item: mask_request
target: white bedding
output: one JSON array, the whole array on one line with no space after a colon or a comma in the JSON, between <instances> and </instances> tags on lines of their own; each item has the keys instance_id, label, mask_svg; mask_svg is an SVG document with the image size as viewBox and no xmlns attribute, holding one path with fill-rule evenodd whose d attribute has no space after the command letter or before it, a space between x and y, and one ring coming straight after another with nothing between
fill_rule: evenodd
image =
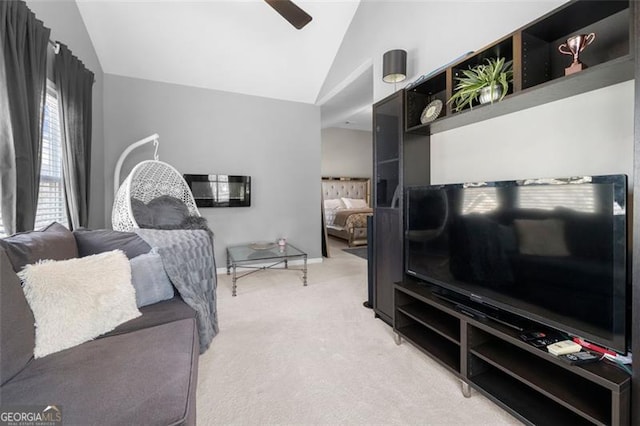
<instances>
[{"instance_id":1,"label":"white bedding","mask_svg":"<svg viewBox=\"0 0 640 426\"><path fill-rule=\"evenodd\" d=\"M346 207L344 203L341 198L336 199L330 199L324 200L324 204L325 220L327 226L333 225L337 211L345 208Z\"/></svg>"},{"instance_id":2,"label":"white bedding","mask_svg":"<svg viewBox=\"0 0 640 426\"><path fill-rule=\"evenodd\" d=\"M335 220L335 217L339 209L326 208L325 211L325 217L326 225L328 226L332 226Z\"/></svg>"}]
</instances>

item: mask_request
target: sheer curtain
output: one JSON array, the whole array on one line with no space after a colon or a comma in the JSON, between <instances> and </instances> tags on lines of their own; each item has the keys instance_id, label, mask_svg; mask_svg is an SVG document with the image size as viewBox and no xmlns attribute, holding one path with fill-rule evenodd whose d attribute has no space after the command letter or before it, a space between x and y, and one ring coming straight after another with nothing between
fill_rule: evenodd
<instances>
[{"instance_id":1,"label":"sheer curtain","mask_svg":"<svg viewBox=\"0 0 640 426\"><path fill-rule=\"evenodd\" d=\"M87 226L90 190L91 141L92 125L92 88L94 80L94 75L64 44L60 43L60 49L54 60L54 79L57 89L61 122L61 129L63 156L63 172L69 222L72 229Z\"/></svg>"},{"instance_id":2,"label":"sheer curtain","mask_svg":"<svg viewBox=\"0 0 640 426\"><path fill-rule=\"evenodd\" d=\"M38 198L42 139L42 122L46 89L46 68L47 50L50 30L43 25L28 8L23 1L0 1L0 71L0 195L2 218L6 233L11 234L17 231L32 230L34 225Z\"/></svg>"}]
</instances>

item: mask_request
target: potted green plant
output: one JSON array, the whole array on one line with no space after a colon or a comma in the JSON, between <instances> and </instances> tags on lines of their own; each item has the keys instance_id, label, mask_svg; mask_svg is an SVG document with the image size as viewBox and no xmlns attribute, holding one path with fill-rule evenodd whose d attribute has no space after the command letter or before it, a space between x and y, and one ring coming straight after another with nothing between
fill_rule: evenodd
<instances>
[{"instance_id":1,"label":"potted green plant","mask_svg":"<svg viewBox=\"0 0 640 426\"><path fill-rule=\"evenodd\" d=\"M497 101L501 101L506 95L509 83L513 81L513 76L512 61L505 61L505 58L489 58L483 63L462 71L463 76L455 78L458 84L454 87L455 92L447 103L454 102L454 108L456 112L461 110L468 105L472 108L474 101L478 100L482 104Z\"/></svg>"}]
</instances>

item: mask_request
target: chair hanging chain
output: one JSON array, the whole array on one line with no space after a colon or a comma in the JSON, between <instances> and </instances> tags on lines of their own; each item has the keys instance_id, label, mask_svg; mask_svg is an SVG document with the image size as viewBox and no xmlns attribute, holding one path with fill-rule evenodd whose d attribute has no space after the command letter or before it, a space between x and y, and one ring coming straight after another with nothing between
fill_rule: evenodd
<instances>
[{"instance_id":1,"label":"chair hanging chain","mask_svg":"<svg viewBox=\"0 0 640 426\"><path fill-rule=\"evenodd\" d=\"M154 153L154 160L157 161L159 160L158 149L159 145L159 141L158 139L154 139L153 142L155 148Z\"/></svg>"}]
</instances>

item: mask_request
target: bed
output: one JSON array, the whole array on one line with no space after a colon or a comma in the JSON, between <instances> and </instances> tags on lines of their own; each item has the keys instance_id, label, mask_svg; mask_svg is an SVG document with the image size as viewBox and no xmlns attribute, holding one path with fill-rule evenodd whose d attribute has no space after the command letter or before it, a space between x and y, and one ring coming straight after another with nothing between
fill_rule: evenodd
<instances>
[{"instance_id":1,"label":"bed","mask_svg":"<svg viewBox=\"0 0 640 426\"><path fill-rule=\"evenodd\" d=\"M349 246L363 245L367 244L367 217L373 215L373 211L370 206L369 198L370 180L366 178L322 178L322 200L324 224L329 235L346 240Z\"/></svg>"}]
</instances>

